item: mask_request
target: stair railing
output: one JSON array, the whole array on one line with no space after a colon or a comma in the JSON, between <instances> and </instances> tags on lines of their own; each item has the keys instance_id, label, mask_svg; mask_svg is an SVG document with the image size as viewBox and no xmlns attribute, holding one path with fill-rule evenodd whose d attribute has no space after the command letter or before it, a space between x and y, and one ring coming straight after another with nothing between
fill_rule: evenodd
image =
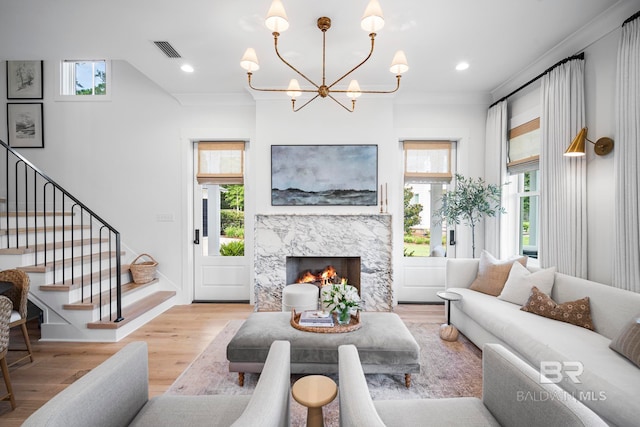
<instances>
[{"instance_id":1,"label":"stair railing","mask_svg":"<svg viewBox=\"0 0 640 427\"><path fill-rule=\"evenodd\" d=\"M6 249L23 247L32 249L35 265L53 266L54 284L66 284L79 285L81 301L97 302L99 309L99 318L103 319L103 296L103 292L108 290L109 320L115 322L122 321L121 240L119 232L71 194L41 171L6 143L0 140L0 150L4 151L5 159L4 194L7 210L5 217ZM89 271L85 275L85 246L89 247ZM70 256L65 249L66 240L65 235L70 236ZM75 239L79 236L80 255L76 254ZM25 219L24 226L20 228L19 219L22 215ZM96 261L93 248L97 242L98 254ZM103 289L104 281L108 281L108 289ZM29 221L30 215L33 219L33 225ZM115 288L115 302L112 294ZM40 227L38 217L42 218ZM75 276L79 268L79 277ZM58 272L56 266L62 267ZM112 266L115 257L115 268ZM41 242L39 236L42 231ZM107 273L105 278L105 264Z\"/></svg>"}]
</instances>

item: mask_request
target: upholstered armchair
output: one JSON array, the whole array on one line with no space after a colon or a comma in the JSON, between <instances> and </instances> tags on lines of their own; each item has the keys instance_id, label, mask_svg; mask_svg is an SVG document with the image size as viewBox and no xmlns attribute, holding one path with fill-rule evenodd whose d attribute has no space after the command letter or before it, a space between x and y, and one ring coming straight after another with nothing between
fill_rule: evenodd
<instances>
[{"instance_id":1,"label":"upholstered armchair","mask_svg":"<svg viewBox=\"0 0 640 427\"><path fill-rule=\"evenodd\" d=\"M6 387L8 393L4 396L0 396L0 401L9 400L14 410L16 406L9 375L8 366L6 360L6 355L8 350L10 331L9 324L12 311L13 305L10 299L0 295L0 366Z\"/></svg>"},{"instance_id":2,"label":"upholstered armchair","mask_svg":"<svg viewBox=\"0 0 640 427\"><path fill-rule=\"evenodd\" d=\"M28 358L33 362L33 356L26 323L27 319L27 307L30 282L29 276L25 272L16 269L0 270L0 281L9 282L13 284L12 288L6 291L3 295L10 299L13 305L9 326L11 328L20 326L25 343L27 349L12 349L10 350L26 351L27 354L13 361L10 366L12 366Z\"/></svg>"}]
</instances>

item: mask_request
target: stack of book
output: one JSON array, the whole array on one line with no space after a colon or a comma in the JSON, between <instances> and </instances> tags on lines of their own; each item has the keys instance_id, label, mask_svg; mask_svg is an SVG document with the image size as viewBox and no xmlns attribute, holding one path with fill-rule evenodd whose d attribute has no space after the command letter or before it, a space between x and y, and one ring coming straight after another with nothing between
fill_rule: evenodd
<instances>
[{"instance_id":1,"label":"stack of book","mask_svg":"<svg viewBox=\"0 0 640 427\"><path fill-rule=\"evenodd\" d=\"M322 311L309 310L307 311L303 311L300 316L299 325L309 327L334 327L334 322L333 317L330 312Z\"/></svg>"}]
</instances>

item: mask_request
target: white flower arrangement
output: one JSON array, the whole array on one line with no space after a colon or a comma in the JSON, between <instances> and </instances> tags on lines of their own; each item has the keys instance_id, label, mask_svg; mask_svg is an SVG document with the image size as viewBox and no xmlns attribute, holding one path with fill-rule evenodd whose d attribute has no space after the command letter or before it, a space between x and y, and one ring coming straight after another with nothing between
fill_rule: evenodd
<instances>
[{"instance_id":1,"label":"white flower arrangement","mask_svg":"<svg viewBox=\"0 0 640 427\"><path fill-rule=\"evenodd\" d=\"M355 314L361 309L360 304L360 297L357 290L354 286L348 285L346 279L343 279L341 283L329 285L330 286L328 290L323 290L323 302L331 312L341 312L348 310L350 314Z\"/></svg>"}]
</instances>

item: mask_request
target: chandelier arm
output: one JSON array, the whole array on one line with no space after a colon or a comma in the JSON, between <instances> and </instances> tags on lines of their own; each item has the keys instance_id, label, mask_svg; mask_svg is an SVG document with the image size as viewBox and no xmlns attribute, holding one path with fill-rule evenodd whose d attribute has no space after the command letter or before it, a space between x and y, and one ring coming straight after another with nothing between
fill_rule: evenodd
<instances>
[{"instance_id":1,"label":"chandelier arm","mask_svg":"<svg viewBox=\"0 0 640 427\"><path fill-rule=\"evenodd\" d=\"M248 83L250 88L257 91L268 92L288 92L291 90L287 89L283 89L265 88L258 88L252 85L252 82L251 77L252 73L247 73L248 75ZM298 92L310 93L314 93L318 94L318 90L316 89L299 89Z\"/></svg>"},{"instance_id":2,"label":"chandelier arm","mask_svg":"<svg viewBox=\"0 0 640 427\"><path fill-rule=\"evenodd\" d=\"M362 94L389 94L394 93L399 90L400 85L400 81L401 75L396 76L397 80L397 84L395 89L386 91L363 90L358 91ZM332 93L348 93L351 91L347 90L331 90Z\"/></svg>"},{"instance_id":3,"label":"chandelier arm","mask_svg":"<svg viewBox=\"0 0 640 427\"><path fill-rule=\"evenodd\" d=\"M342 103L332 96L333 95L328 94L327 96L337 103L339 105L349 112L353 112L355 108L355 100L352 100L352 109L350 109Z\"/></svg>"},{"instance_id":4,"label":"chandelier arm","mask_svg":"<svg viewBox=\"0 0 640 427\"><path fill-rule=\"evenodd\" d=\"M274 39L274 46L276 54L280 60L307 81L314 86L319 89L319 86L309 78L301 72L298 70L288 62L280 55L278 48L278 38L279 34L276 32L273 33Z\"/></svg>"},{"instance_id":5,"label":"chandelier arm","mask_svg":"<svg viewBox=\"0 0 640 427\"><path fill-rule=\"evenodd\" d=\"M321 96L318 94L312 98L306 102L306 103L299 107L300 108L295 109L295 104L293 100L292 103L293 112L297 112L299 111L314 100L319 96Z\"/></svg>"},{"instance_id":6,"label":"chandelier arm","mask_svg":"<svg viewBox=\"0 0 640 427\"><path fill-rule=\"evenodd\" d=\"M341 81L361 66L370 59L374 50L374 39L376 35L376 33L372 33L370 34L371 40L371 46L370 51L366 58L361 62L349 71L335 81L330 85L327 87L331 88L335 85Z\"/></svg>"}]
</instances>

